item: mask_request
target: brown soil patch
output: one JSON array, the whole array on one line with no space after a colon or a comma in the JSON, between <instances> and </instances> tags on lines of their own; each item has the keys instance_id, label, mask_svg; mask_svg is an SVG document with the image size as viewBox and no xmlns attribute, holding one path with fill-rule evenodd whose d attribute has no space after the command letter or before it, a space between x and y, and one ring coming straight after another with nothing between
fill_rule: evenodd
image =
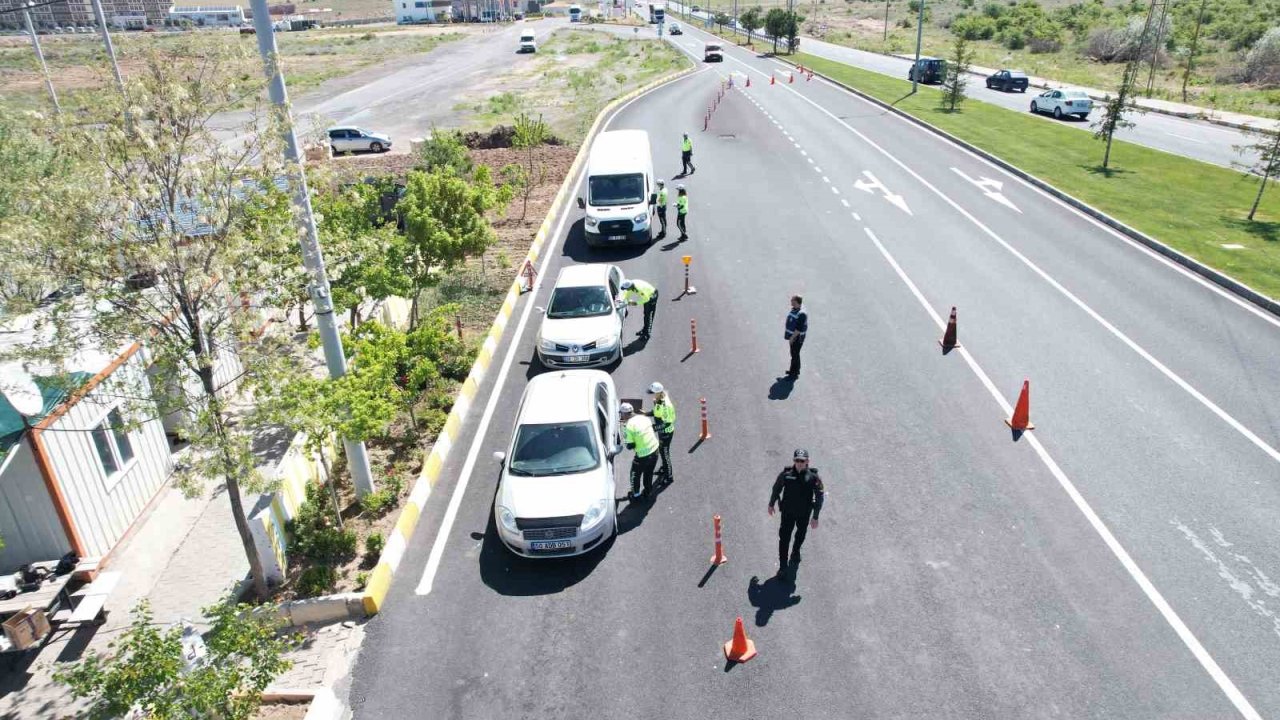
<instances>
[{"instance_id":1,"label":"brown soil patch","mask_svg":"<svg viewBox=\"0 0 1280 720\"><path fill-rule=\"evenodd\" d=\"M302 701L301 703L275 703L261 705L254 715L254 720L304 720L310 704Z\"/></svg>"}]
</instances>

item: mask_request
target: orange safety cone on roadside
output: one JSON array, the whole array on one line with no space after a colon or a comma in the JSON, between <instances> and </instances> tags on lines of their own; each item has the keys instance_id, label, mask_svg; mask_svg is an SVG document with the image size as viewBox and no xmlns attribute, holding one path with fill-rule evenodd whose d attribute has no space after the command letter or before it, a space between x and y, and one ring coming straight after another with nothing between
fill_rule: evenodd
<instances>
[{"instance_id":1,"label":"orange safety cone on roadside","mask_svg":"<svg viewBox=\"0 0 1280 720\"><path fill-rule=\"evenodd\" d=\"M959 346L957 335L957 309L953 306L951 309L950 316L944 334L943 338L938 341L944 351L949 351Z\"/></svg>"},{"instance_id":2,"label":"orange safety cone on roadside","mask_svg":"<svg viewBox=\"0 0 1280 720\"><path fill-rule=\"evenodd\" d=\"M771 72L770 81L770 85L775 85L776 83L776 78Z\"/></svg>"},{"instance_id":3,"label":"orange safety cone on roadside","mask_svg":"<svg viewBox=\"0 0 1280 720\"><path fill-rule=\"evenodd\" d=\"M749 74L746 79L746 81L745 86L749 88L750 86L751 88L751 80Z\"/></svg>"},{"instance_id":4,"label":"orange safety cone on roadside","mask_svg":"<svg viewBox=\"0 0 1280 720\"><path fill-rule=\"evenodd\" d=\"M811 71L807 73L806 81L808 82L813 80L814 75Z\"/></svg>"},{"instance_id":5,"label":"orange safety cone on roadside","mask_svg":"<svg viewBox=\"0 0 1280 720\"><path fill-rule=\"evenodd\" d=\"M794 73L789 73L788 82L788 84L793 84L794 82Z\"/></svg>"},{"instance_id":6,"label":"orange safety cone on roadside","mask_svg":"<svg viewBox=\"0 0 1280 720\"><path fill-rule=\"evenodd\" d=\"M745 629L742 617L740 616L736 619L733 639L723 645L726 660L740 663L744 663L757 656L757 652L754 642L746 637Z\"/></svg>"},{"instance_id":7,"label":"orange safety cone on roadside","mask_svg":"<svg viewBox=\"0 0 1280 720\"><path fill-rule=\"evenodd\" d=\"M1031 430L1036 427L1029 420L1029 380L1025 380L1017 401L1011 418L1005 420L1006 424L1012 429L1016 431L1022 431Z\"/></svg>"}]
</instances>

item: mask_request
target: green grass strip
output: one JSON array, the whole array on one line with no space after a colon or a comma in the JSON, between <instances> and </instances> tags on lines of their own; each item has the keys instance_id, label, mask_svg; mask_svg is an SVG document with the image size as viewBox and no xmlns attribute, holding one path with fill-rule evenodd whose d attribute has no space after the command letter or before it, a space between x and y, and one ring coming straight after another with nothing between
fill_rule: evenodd
<instances>
[{"instance_id":1,"label":"green grass strip","mask_svg":"<svg viewBox=\"0 0 1280 720\"><path fill-rule=\"evenodd\" d=\"M1126 142L1114 141L1109 169L1104 173L1100 167L1105 143L1058 121L1044 119L974 100L966 101L955 114L939 109L939 90L923 86L918 94L909 97L910 82L799 52L792 60L886 102L1012 164L1138 230L1274 298L1280 298L1280 188L1268 188L1253 222L1246 220L1261 178ZM1223 249L1224 244L1241 245L1244 249Z\"/></svg>"}]
</instances>

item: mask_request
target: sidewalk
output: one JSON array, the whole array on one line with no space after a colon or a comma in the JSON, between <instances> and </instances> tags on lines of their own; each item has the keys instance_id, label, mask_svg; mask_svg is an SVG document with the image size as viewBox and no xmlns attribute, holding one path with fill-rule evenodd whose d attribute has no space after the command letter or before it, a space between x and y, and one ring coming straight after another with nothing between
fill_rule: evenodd
<instances>
[{"instance_id":1,"label":"sidewalk","mask_svg":"<svg viewBox=\"0 0 1280 720\"><path fill-rule=\"evenodd\" d=\"M247 576L248 564L231 516L229 498L220 487L197 499L187 499L178 490L167 487L108 563L110 570L122 572L121 582L107 604L107 622L62 634L35 657L28 657L0 676L0 720L57 720L81 716L84 704L73 702L65 688L52 680L53 667L80 659L87 651L106 652L108 644L130 625L132 608L144 598L150 602L157 624L167 625L185 618L195 621L201 617L200 609L216 603ZM354 623L301 629L305 642L289 655L295 666L276 681L272 689L315 690L332 684L344 675L345 664L363 636L363 627Z\"/></svg>"}]
</instances>

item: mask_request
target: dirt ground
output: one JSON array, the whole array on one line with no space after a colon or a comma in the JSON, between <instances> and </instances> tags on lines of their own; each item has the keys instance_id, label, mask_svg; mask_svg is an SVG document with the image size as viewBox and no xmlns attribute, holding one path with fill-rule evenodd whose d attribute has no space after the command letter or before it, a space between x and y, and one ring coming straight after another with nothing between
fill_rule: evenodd
<instances>
[{"instance_id":1,"label":"dirt ground","mask_svg":"<svg viewBox=\"0 0 1280 720\"><path fill-rule=\"evenodd\" d=\"M304 720L309 706L309 703L274 703L262 705L254 715L254 720Z\"/></svg>"}]
</instances>

